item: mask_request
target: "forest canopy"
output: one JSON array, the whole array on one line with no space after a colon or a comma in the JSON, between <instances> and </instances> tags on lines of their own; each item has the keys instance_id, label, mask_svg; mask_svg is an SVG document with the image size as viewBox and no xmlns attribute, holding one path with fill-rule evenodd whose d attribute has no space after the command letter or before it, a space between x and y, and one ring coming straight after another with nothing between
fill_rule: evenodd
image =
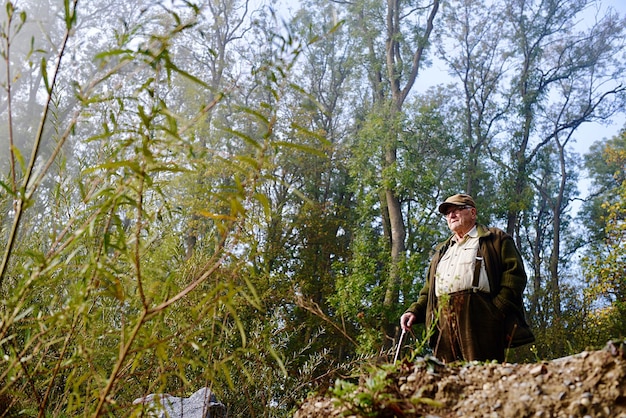
<instances>
[{"instance_id":1,"label":"forest canopy","mask_svg":"<svg viewBox=\"0 0 626 418\"><path fill-rule=\"evenodd\" d=\"M626 20L618 11L597 0L521 0L494 2L477 0L303 1L283 7L244 0L132 1L18 0L3 2L0 31L0 250L0 416L140 416L142 408L132 401L153 392L186 396L207 385L228 408L229 416L289 416L306 394L354 372L364 362L387 356L398 341L400 316L420 291L432 248L450 234L436 209L447 196L464 191L476 199L480 223L501 227L514 238L522 253L529 278L524 301L537 343L508 351L508 360L553 359L626 335L626 222L626 127L609 139L585 127L613 125L624 120L626 89ZM425 351L420 328L408 339L417 354ZM427 78L434 68L442 68L442 83ZM582 156L580 144L592 144Z\"/></svg>"}]
</instances>

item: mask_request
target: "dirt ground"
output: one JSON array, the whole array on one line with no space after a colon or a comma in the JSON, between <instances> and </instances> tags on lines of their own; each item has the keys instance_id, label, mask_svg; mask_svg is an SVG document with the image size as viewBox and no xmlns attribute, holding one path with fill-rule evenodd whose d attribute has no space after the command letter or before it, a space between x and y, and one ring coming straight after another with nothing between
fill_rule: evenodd
<instances>
[{"instance_id":1,"label":"dirt ground","mask_svg":"<svg viewBox=\"0 0 626 418\"><path fill-rule=\"evenodd\" d=\"M373 394L371 386L360 384L357 391L368 396L341 397L343 401L329 395L307 398L293 418L360 417L517 417L613 417L626 418L626 345L622 343L609 343L602 351L587 351L571 356L549 361L531 364L492 363L486 364L443 365L434 358L421 358L411 363L405 362L392 370L388 370L384 389Z\"/></svg>"}]
</instances>

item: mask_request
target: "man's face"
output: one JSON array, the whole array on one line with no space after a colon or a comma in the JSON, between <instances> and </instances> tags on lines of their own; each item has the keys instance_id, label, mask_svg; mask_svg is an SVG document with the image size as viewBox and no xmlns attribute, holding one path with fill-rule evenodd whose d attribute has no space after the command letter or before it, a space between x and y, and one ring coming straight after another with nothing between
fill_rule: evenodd
<instances>
[{"instance_id":1,"label":"man's face","mask_svg":"<svg viewBox=\"0 0 626 418\"><path fill-rule=\"evenodd\" d=\"M476 218L476 209L470 206L456 206L458 207L453 207L447 211L445 216L449 229L459 236L465 235L475 224Z\"/></svg>"}]
</instances>

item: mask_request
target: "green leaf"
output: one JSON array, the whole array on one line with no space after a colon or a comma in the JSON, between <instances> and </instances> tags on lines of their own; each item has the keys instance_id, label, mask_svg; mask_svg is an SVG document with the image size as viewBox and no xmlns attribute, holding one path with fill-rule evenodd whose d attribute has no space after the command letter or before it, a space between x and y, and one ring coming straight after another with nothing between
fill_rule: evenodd
<instances>
[{"instance_id":1,"label":"green leaf","mask_svg":"<svg viewBox=\"0 0 626 418\"><path fill-rule=\"evenodd\" d=\"M279 366L284 376L288 376L288 373L285 366L283 361L278 354L274 348L270 344L267 348L274 359L275 359Z\"/></svg>"},{"instance_id":2,"label":"green leaf","mask_svg":"<svg viewBox=\"0 0 626 418\"><path fill-rule=\"evenodd\" d=\"M110 162L102 164L89 168L85 168L85 173L90 173L95 172L101 170L116 170L120 168L128 168L136 173L141 173L141 167L138 161L131 160L126 160L124 161Z\"/></svg>"},{"instance_id":3,"label":"green leaf","mask_svg":"<svg viewBox=\"0 0 626 418\"><path fill-rule=\"evenodd\" d=\"M44 82L46 89L47 93L51 93L51 89L50 84L48 77L47 66L47 61L45 57L41 58L41 63L40 67L42 78Z\"/></svg>"},{"instance_id":4,"label":"green leaf","mask_svg":"<svg viewBox=\"0 0 626 418\"><path fill-rule=\"evenodd\" d=\"M242 132L229 129L223 129L224 131L242 139L248 144L258 149L262 149L262 145L256 140L249 135Z\"/></svg>"},{"instance_id":5,"label":"green leaf","mask_svg":"<svg viewBox=\"0 0 626 418\"><path fill-rule=\"evenodd\" d=\"M8 1L5 6L6 8L6 12L8 20L12 20L11 19L15 10L15 7L13 3L14 2Z\"/></svg>"},{"instance_id":6,"label":"green leaf","mask_svg":"<svg viewBox=\"0 0 626 418\"><path fill-rule=\"evenodd\" d=\"M71 8L70 4L70 0L64 0L64 6L65 12L64 17L65 19L66 29L69 30L74 27L74 26L76 22L76 15L75 10Z\"/></svg>"},{"instance_id":7,"label":"green leaf","mask_svg":"<svg viewBox=\"0 0 626 418\"><path fill-rule=\"evenodd\" d=\"M13 191L11 187L9 185L2 181L0 181L0 187L6 190L6 191L10 196L15 197L16 195Z\"/></svg>"}]
</instances>

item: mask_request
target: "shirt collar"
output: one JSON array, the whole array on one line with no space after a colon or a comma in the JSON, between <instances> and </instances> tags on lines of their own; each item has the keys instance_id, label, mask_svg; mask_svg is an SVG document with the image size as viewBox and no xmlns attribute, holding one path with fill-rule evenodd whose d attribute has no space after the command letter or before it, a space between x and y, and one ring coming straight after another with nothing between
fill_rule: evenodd
<instances>
[{"instance_id":1,"label":"shirt collar","mask_svg":"<svg viewBox=\"0 0 626 418\"><path fill-rule=\"evenodd\" d=\"M478 232L476 224L464 235L462 242L463 241L469 236L471 238L477 238L478 236ZM457 243L456 235L453 235L451 240L452 244Z\"/></svg>"}]
</instances>

